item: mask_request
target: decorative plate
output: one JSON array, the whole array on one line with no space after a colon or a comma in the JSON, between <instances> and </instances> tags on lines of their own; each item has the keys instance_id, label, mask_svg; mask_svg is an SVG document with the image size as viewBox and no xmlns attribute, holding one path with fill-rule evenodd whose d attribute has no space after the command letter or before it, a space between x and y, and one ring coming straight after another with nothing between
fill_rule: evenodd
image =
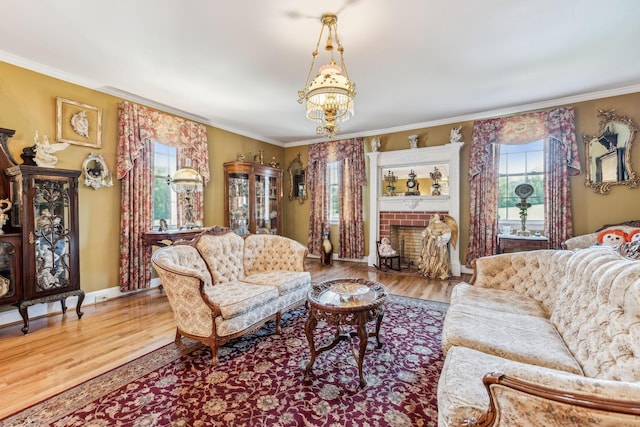
<instances>
[{"instance_id":1,"label":"decorative plate","mask_svg":"<svg viewBox=\"0 0 640 427\"><path fill-rule=\"evenodd\" d=\"M72 128L76 134L85 137L89 138L89 123L87 115L85 111L80 111L72 116L70 121Z\"/></svg>"},{"instance_id":2,"label":"decorative plate","mask_svg":"<svg viewBox=\"0 0 640 427\"><path fill-rule=\"evenodd\" d=\"M341 295L352 296L365 294L370 291L368 287L359 283L340 282L331 286L332 291Z\"/></svg>"},{"instance_id":3,"label":"decorative plate","mask_svg":"<svg viewBox=\"0 0 640 427\"><path fill-rule=\"evenodd\" d=\"M534 193L534 189L532 185L525 183L521 184L520 184L515 187L515 193L518 197L522 198L526 198L525 199L529 197Z\"/></svg>"}]
</instances>

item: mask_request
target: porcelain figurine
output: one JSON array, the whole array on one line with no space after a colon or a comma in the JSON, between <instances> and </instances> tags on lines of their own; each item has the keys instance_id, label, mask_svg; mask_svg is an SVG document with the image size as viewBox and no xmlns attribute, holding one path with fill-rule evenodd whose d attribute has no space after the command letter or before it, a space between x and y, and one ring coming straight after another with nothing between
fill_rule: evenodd
<instances>
[{"instance_id":1,"label":"porcelain figurine","mask_svg":"<svg viewBox=\"0 0 640 427\"><path fill-rule=\"evenodd\" d=\"M34 139L36 148L35 159L35 163L40 167L54 168L58 160L52 153L66 149L70 145L67 143L62 143L50 144L47 136L44 135L42 144L39 139L37 130Z\"/></svg>"}]
</instances>

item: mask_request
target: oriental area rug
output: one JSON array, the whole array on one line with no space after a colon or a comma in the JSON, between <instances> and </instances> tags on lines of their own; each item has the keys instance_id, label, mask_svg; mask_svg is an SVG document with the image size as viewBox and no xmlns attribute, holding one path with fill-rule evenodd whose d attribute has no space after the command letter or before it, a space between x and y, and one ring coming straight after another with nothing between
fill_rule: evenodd
<instances>
[{"instance_id":1,"label":"oriental area rug","mask_svg":"<svg viewBox=\"0 0 640 427\"><path fill-rule=\"evenodd\" d=\"M367 386L359 389L357 366L348 342L341 342L334 348L317 356L311 375L305 378L305 367L311 356L304 329L308 313L304 307L283 315L281 336L275 333L275 326L272 321L255 333L232 341L220 348L218 365L212 367L210 350L198 342L184 339L180 345L172 343L5 419L0 422L4 426L198 426L332 426L357 426L364 427L387 426L433 426L437 424L437 384L443 361L440 345L441 329L448 304L391 295L385 306L385 313L380 334L384 347L376 348L374 339L370 339L363 365ZM332 339L335 331L321 321L315 331L317 345Z\"/></svg>"}]
</instances>

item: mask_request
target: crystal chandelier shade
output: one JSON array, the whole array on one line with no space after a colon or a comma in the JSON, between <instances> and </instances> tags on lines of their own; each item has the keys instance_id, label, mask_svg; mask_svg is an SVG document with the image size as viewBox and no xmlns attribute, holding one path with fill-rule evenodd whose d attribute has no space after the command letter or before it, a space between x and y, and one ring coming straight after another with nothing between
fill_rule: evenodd
<instances>
[{"instance_id":1,"label":"crystal chandelier shade","mask_svg":"<svg viewBox=\"0 0 640 427\"><path fill-rule=\"evenodd\" d=\"M325 137L334 138L336 134L340 132L340 128L338 124L346 121L354 115L355 84L350 81L343 58L343 47L340 43L337 31L337 17L332 14L324 14L321 19L322 26L316 49L313 53L313 58L304 89L298 92L299 97L298 102L306 104L306 117L321 124L316 129L317 134ZM318 49L326 26L328 33L325 48L330 54L330 62L320 67L316 76L311 78L316 60L318 56ZM340 65L336 64L333 45L334 38L338 46L337 51L339 55Z\"/></svg>"}]
</instances>

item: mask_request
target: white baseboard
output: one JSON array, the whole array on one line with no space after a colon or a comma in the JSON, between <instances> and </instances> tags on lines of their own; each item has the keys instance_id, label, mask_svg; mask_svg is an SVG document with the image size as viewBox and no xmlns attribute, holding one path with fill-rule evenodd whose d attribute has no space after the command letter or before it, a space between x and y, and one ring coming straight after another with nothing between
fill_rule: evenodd
<instances>
[{"instance_id":1,"label":"white baseboard","mask_svg":"<svg viewBox=\"0 0 640 427\"><path fill-rule=\"evenodd\" d=\"M461 268L461 273L468 274L473 274L473 269L471 268L469 268L464 265L462 265Z\"/></svg>"},{"instance_id":2,"label":"white baseboard","mask_svg":"<svg viewBox=\"0 0 640 427\"><path fill-rule=\"evenodd\" d=\"M119 287L112 287L88 293L87 293L83 302L82 307L99 303L112 299L119 298L126 294L120 291ZM33 305L28 307L29 319L34 319L40 317L63 313L60 301L46 303ZM17 308L0 312L0 327L18 323L22 324L23 320ZM72 313L75 317L75 307L77 306L78 296L73 296L66 299L67 314ZM156 278L150 281L150 288L157 288L160 284L160 280Z\"/></svg>"},{"instance_id":3,"label":"white baseboard","mask_svg":"<svg viewBox=\"0 0 640 427\"><path fill-rule=\"evenodd\" d=\"M333 253L332 255L332 259L335 260L351 262L358 262L367 263L368 261L368 257L364 257L360 259L347 259L339 258L337 254ZM307 257L310 258L318 259L321 257L320 256L312 254L308 254Z\"/></svg>"}]
</instances>

